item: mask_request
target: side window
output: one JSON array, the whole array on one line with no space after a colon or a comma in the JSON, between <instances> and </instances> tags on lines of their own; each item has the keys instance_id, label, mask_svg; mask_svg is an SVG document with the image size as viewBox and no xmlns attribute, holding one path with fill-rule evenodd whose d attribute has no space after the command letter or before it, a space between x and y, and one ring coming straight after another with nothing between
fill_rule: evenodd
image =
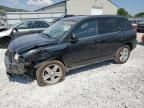
<instances>
[{"instance_id":1,"label":"side window","mask_svg":"<svg viewBox=\"0 0 144 108\"><path fill-rule=\"evenodd\" d=\"M117 22L117 26L118 24L119 31L123 31L130 30L132 29L132 25L131 21L130 21L126 19L118 19Z\"/></svg>"},{"instance_id":2,"label":"side window","mask_svg":"<svg viewBox=\"0 0 144 108\"><path fill-rule=\"evenodd\" d=\"M126 26L126 30L130 30L134 28L132 28L132 23L129 21L127 21Z\"/></svg>"},{"instance_id":3,"label":"side window","mask_svg":"<svg viewBox=\"0 0 144 108\"><path fill-rule=\"evenodd\" d=\"M25 22L21 24L16 28L20 29L29 29L33 28L33 22L31 21L27 21L29 22Z\"/></svg>"},{"instance_id":4,"label":"side window","mask_svg":"<svg viewBox=\"0 0 144 108\"><path fill-rule=\"evenodd\" d=\"M118 19L118 26L120 31L125 31L126 30L126 26L127 20L125 19Z\"/></svg>"},{"instance_id":5,"label":"side window","mask_svg":"<svg viewBox=\"0 0 144 108\"><path fill-rule=\"evenodd\" d=\"M34 28L46 28L50 26L45 22L39 21L35 21L34 24Z\"/></svg>"},{"instance_id":6,"label":"side window","mask_svg":"<svg viewBox=\"0 0 144 108\"><path fill-rule=\"evenodd\" d=\"M73 33L80 38L90 37L91 36L95 36L96 34L96 21L94 20L92 21L86 21L79 26L78 27Z\"/></svg>"},{"instance_id":7,"label":"side window","mask_svg":"<svg viewBox=\"0 0 144 108\"><path fill-rule=\"evenodd\" d=\"M115 28L115 20L111 19L102 19L98 20L98 33L99 35L104 34L111 33L116 31Z\"/></svg>"}]
</instances>

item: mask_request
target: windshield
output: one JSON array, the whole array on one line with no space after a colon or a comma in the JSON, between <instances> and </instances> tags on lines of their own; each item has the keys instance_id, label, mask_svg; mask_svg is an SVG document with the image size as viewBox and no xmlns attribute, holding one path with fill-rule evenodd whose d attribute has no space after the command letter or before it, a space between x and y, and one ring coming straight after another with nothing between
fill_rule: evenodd
<instances>
[{"instance_id":1,"label":"windshield","mask_svg":"<svg viewBox=\"0 0 144 108\"><path fill-rule=\"evenodd\" d=\"M59 38L67 33L76 23L77 22L71 21L66 21L63 20L59 21L52 25L43 32L41 33L48 35L50 37L55 38Z\"/></svg>"}]
</instances>

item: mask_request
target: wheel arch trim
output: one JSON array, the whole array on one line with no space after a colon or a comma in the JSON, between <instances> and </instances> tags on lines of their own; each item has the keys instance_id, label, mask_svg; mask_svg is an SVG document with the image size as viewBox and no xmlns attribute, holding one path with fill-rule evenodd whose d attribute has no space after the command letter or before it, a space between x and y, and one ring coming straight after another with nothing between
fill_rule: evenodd
<instances>
[{"instance_id":1,"label":"wheel arch trim","mask_svg":"<svg viewBox=\"0 0 144 108\"><path fill-rule=\"evenodd\" d=\"M66 64L62 58L63 57L54 57L50 59L46 59L37 63L36 63L32 66L35 68L37 68L43 64L47 62L55 60L59 61L64 64L65 68L66 66Z\"/></svg>"}]
</instances>

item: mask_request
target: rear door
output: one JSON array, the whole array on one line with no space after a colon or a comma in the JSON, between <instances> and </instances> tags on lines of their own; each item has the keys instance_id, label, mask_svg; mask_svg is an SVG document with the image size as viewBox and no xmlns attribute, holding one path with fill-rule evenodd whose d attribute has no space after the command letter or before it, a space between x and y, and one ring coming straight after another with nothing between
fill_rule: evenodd
<instances>
[{"instance_id":1,"label":"rear door","mask_svg":"<svg viewBox=\"0 0 144 108\"><path fill-rule=\"evenodd\" d=\"M120 30L118 30L120 29L116 27L116 19L114 18L102 18L98 20L98 34L100 35L102 39L101 40L101 46L102 44L101 49L101 55L103 58L107 58L111 57L115 54L115 50L116 52L118 45L119 47L119 43L118 40L119 42L119 37L122 35Z\"/></svg>"}]
</instances>

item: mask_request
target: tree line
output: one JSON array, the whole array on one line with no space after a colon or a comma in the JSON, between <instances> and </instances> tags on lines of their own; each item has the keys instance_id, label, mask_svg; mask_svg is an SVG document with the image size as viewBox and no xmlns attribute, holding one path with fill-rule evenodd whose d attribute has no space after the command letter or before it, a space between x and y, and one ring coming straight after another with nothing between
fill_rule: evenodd
<instances>
[{"instance_id":1,"label":"tree line","mask_svg":"<svg viewBox=\"0 0 144 108\"><path fill-rule=\"evenodd\" d=\"M123 16L130 17L134 17L128 13L124 8L119 8L117 14ZM136 15L133 16L136 17L144 17L144 12L139 12L141 13L137 13Z\"/></svg>"}]
</instances>

